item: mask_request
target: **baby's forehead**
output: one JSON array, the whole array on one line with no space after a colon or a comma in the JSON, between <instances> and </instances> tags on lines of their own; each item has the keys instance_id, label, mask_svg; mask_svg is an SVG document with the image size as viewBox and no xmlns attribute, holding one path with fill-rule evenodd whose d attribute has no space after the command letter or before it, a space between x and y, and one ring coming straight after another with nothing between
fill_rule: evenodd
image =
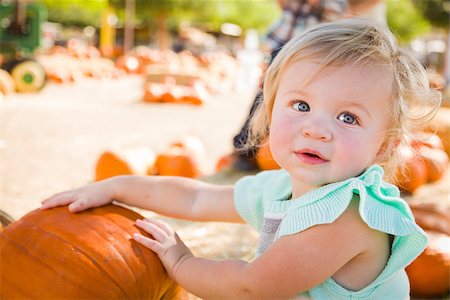
<instances>
[{"instance_id":1,"label":"baby's forehead","mask_svg":"<svg viewBox=\"0 0 450 300\"><path fill-rule=\"evenodd\" d=\"M277 91L277 99L279 96L281 101L299 97L305 100L312 101L315 99L326 99L331 100L333 104L345 103L349 102L356 103L360 103L365 106L370 105L375 105L379 108L388 109L392 104L393 86L393 74L384 68L367 65L332 65L324 66L318 62L302 60L293 64L286 69L282 75Z\"/></svg>"},{"instance_id":2,"label":"baby's forehead","mask_svg":"<svg viewBox=\"0 0 450 300\"><path fill-rule=\"evenodd\" d=\"M340 77L342 81L350 80L353 82L359 82L362 84L368 84L372 86L377 86L383 89L392 89L395 74L393 69L389 66L373 62L366 62L354 63L348 62L344 63L338 62L333 62L326 65L319 59L300 59L286 64L280 73L281 81L297 79L305 84L309 84L331 76L335 76Z\"/></svg>"}]
</instances>

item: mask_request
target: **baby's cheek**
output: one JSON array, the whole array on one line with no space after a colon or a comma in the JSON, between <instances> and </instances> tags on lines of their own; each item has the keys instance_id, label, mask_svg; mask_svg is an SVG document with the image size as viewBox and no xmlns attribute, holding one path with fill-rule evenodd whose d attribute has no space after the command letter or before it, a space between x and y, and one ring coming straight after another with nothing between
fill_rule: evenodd
<instances>
[{"instance_id":1,"label":"baby's cheek","mask_svg":"<svg viewBox=\"0 0 450 300\"><path fill-rule=\"evenodd\" d=\"M339 157L341 158L343 163L347 163L349 167L352 166L359 171L358 169L364 169L373 163L377 153L379 147L375 147L375 143L372 139L363 137L355 138L346 140L346 147L341 149Z\"/></svg>"}]
</instances>

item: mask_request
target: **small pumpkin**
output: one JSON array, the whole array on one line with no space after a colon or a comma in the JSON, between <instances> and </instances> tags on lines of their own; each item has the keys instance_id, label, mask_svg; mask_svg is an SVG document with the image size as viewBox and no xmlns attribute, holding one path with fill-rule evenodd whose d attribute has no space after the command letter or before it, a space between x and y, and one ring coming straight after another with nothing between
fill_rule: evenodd
<instances>
[{"instance_id":1,"label":"small pumpkin","mask_svg":"<svg viewBox=\"0 0 450 300\"><path fill-rule=\"evenodd\" d=\"M144 94L143 101L146 102L162 102L162 96L165 92L165 88L163 84L155 83L147 83L144 88Z\"/></svg>"},{"instance_id":2,"label":"small pumpkin","mask_svg":"<svg viewBox=\"0 0 450 300\"><path fill-rule=\"evenodd\" d=\"M156 174L164 176L177 176L193 178L199 177L202 173L197 166L192 156L187 152L185 148L176 145L171 147L163 153L161 153L156 157L155 166Z\"/></svg>"},{"instance_id":3,"label":"small pumpkin","mask_svg":"<svg viewBox=\"0 0 450 300\"><path fill-rule=\"evenodd\" d=\"M258 150L256 158L256 163L257 161L258 167L262 170L270 170L279 169L280 167L275 161L272 156L270 149L270 146L268 142L264 142L263 144Z\"/></svg>"},{"instance_id":4,"label":"small pumpkin","mask_svg":"<svg viewBox=\"0 0 450 300\"><path fill-rule=\"evenodd\" d=\"M427 171L426 166L424 161L414 153L412 149L407 146L399 146L398 150L402 159L405 164L405 169L398 169L395 178L395 183L402 191L406 191L412 193L420 186L427 182Z\"/></svg>"},{"instance_id":5,"label":"small pumpkin","mask_svg":"<svg viewBox=\"0 0 450 300\"><path fill-rule=\"evenodd\" d=\"M215 169L216 172L219 172L227 168L228 168L232 167L234 160L232 153L221 157L219 159L216 164Z\"/></svg>"},{"instance_id":6,"label":"small pumpkin","mask_svg":"<svg viewBox=\"0 0 450 300\"><path fill-rule=\"evenodd\" d=\"M120 175L145 175L151 173L153 169L155 160L155 154L149 149L145 147L141 147L139 148L132 148L122 151L106 151L101 154L96 164L95 171L95 180L98 181Z\"/></svg>"},{"instance_id":7,"label":"small pumpkin","mask_svg":"<svg viewBox=\"0 0 450 300\"><path fill-rule=\"evenodd\" d=\"M442 141L437 135L426 133L419 133L416 139L409 141L410 146L399 146L398 150L401 158L405 165L405 170L399 169L397 172L394 182L401 190L412 193L420 186L427 183L431 183L440 180L443 176L447 169L449 164L449 159L447 155L444 151Z\"/></svg>"},{"instance_id":8,"label":"small pumpkin","mask_svg":"<svg viewBox=\"0 0 450 300\"><path fill-rule=\"evenodd\" d=\"M138 232L148 235L133 225L135 220L143 217L124 207L111 204L78 213L70 213L66 207L32 211L17 221L8 225L0 234L0 299L176 299L184 295L178 285L169 278L156 254L133 240L132 235Z\"/></svg>"},{"instance_id":9,"label":"small pumpkin","mask_svg":"<svg viewBox=\"0 0 450 300\"><path fill-rule=\"evenodd\" d=\"M427 231L427 235L429 238L429 244L426 248L423 253L418 256L406 269L407 274L410 282L411 289L411 293L414 297L437 298L442 297L449 293L450 283L449 279L450 277L450 237L445 234Z\"/></svg>"}]
</instances>

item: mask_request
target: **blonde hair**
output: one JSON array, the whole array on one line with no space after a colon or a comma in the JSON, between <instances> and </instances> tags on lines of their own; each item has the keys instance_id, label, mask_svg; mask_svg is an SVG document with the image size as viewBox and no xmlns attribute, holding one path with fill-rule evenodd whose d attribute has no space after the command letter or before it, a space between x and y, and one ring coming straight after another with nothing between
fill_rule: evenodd
<instances>
[{"instance_id":1,"label":"blonde hair","mask_svg":"<svg viewBox=\"0 0 450 300\"><path fill-rule=\"evenodd\" d=\"M406 138L430 121L436 113L440 105L440 95L437 91L430 89L425 69L417 60L399 48L392 33L384 26L372 23L368 20L353 18L314 26L286 44L276 57L265 74L263 92L263 100L250 121L249 138L243 148L252 148L268 138L272 111L280 79L287 67L301 60L306 59L320 60L320 70L328 66L359 65L377 68L392 75L391 110L389 111L390 125L383 146L383 156L380 163L384 168L388 177L392 177L393 172L401 162L397 159L396 150L398 145L406 142Z\"/></svg>"}]
</instances>

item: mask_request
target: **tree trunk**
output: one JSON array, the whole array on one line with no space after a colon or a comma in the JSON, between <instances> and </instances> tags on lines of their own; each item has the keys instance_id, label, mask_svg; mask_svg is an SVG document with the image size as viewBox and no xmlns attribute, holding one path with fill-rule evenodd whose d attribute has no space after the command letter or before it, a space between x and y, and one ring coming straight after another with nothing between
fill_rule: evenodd
<instances>
[{"instance_id":1,"label":"tree trunk","mask_svg":"<svg viewBox=\"0 0 450 300\"><path fill-rule=\"evenodd\" d=\"M126 53L131 50L134 46L134 36L135 24L134 20L135 16L135 0L126 0L125 5L125 15L124 36L124 53Z\"/></svg>"},{"instance_id":2,"label":"tree trunk","mask_svg":"<svg viewBox=\"0 0 450 300\"><path fill-rule=\"evenodd\" d=\"M450 87L450 29L448 29L447 32L447 44L445 56L444 67L444 75L446 82L446 87Z\"/></svg>"},{"instance_id":3,"label":"tree trunk","mask_svg":"<svg viewBox=\"0 0 450 300\"><path fill-rule=\"evenodd\" d=\"M157 17L157 25L158 39L159 49L162 51L168 50L170 46L169 35L166 25L166 19L167 21L166 15L162 14Z\"/></svg>"}]
</instances>

